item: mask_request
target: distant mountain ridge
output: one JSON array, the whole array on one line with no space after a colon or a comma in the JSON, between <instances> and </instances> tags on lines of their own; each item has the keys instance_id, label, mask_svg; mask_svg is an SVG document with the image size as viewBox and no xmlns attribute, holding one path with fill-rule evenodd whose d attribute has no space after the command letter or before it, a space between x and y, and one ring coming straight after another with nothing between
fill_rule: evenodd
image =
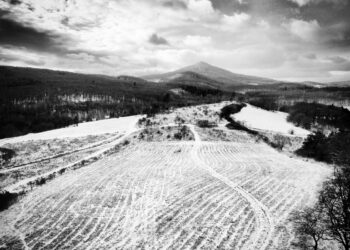
<instances>
[{"instance_id":1,"label":"distant mountain ridge","mask_svg":"<svg viewBox=\"0 0 350 250\"><path fill-rule=\"evenodd\" d=\"M331 82L327 84L329 88L330 87L350 87L350 81L340 81L338 82Z\"/></svg>"},{"instance_id":2,"label":"distant mountain ridge","mask_svg":"<svg viewBox=\"0 0 350 250\"><path fill-rule=\"evenodd\" d=\"M211 79L222 84L224 88L235 86L246 85L263 85L277 83L278 81L271 79L261 77L251 76L241 74L237 74L232 72L209 64L204 62L200 62L193 65L187 66L171 72L161 74L157 74L145 76L142 77L143 79L151 81L164 82L174 81L175 79L183 77L183 74L190 72L198 74Z\"/></svg>"}]
</instances>

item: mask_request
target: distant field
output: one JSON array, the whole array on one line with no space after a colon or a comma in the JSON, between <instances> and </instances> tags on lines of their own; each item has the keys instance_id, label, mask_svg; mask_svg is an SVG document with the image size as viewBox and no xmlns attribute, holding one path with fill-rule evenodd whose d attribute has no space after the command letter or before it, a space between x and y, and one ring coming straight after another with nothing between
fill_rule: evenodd
<instances>
[{"instance_id":1,"label":"distant field","mask_svg":"<svg viewBox=\"0 0 350 250\"><path fill-rule=\"evenodd\" d=\"M29 141L44 140L60 139L67 138L75 138L92 135L101 135L111 133L117 133L115 132L123 133L126 131L143 116L139 115L137 116L133 116L117 118L107 119L103 120L80 123L76 125L72 125L68 127L36 133L32 133L22 136L12 138L2 139L0 141L0 146L8 143L13 144L13 143Z\"/></svg>"},{"instance_id":2,"label":"distant field","mask_svg":"<svg viewBox=\"0 0 350 250\"><path fill-rule=\"evenodd\" d=\"M294 234L288 218L292 211L314 202L316 192L322 182L331 172L330 168L322 164L307 161L279 152L242 131L232 131L224 127L225 121L220 121L216 114L224 104L219 104L177 109L168 114L157 115L149 121L154 123L146 133L153 133L158 136L139 139L141 131L137 131L128 138L130 143L122 147L118 152L108 155L89 165L62 175L28 193L8 209L0 213L0 222L3 226L0 230L0 246L15 246L19 248L48 249L250 249L292 249ZM196 121L205 118L217 123L218 127L202 129L196 126ZM173 135L184 126L188 128L190 135L180 140L175 139ZM183 118L183 124L175 125L177 115ZM163 129L167 125L180 129ZM160 136L167 139L159 141Z\"/></svg>"},{"instance_id":3,"label":"distant field","mask_svg":"<svg viewBox=\"0 0 350 250\"><path fill-rule=\"evenodd\" d=\"M287 118L288 114L283 112L279 112L277 111L273 112L258 108L251 105L248 105L242 109L238 114L233 115L234 119L243 123L250 128L259 130L288 135L293 135L298 136L305 137L311 132L307 130L299 127L296 127L293 123L287 122Z\"/></svg>"}]
</instances>

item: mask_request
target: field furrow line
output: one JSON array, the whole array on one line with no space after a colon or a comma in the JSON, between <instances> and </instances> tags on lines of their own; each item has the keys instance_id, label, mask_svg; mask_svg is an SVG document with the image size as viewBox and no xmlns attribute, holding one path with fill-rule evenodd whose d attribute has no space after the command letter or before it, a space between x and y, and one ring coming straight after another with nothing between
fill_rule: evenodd
<instances>
[{"instance_id":1,"label":"field furrow line","mask_svg":"<svg viewBox=\"0 0 350 250\"><path fill-rule=\"evenodd\" d=\"M214 193L215 198L209 197L206 198L206 202L200 207L196 209L185 218L176 225L175 228L180 228L179 232L173 231L175 232L170 232L170 235L174 235L171 242L169 242L172 247L176 249L182 249L188 244L191 239L197 232L198 224L200 225L205 223L207 219L213 212L219 208L221 204L219 200L224 200L225 196L226 198L230 192L230 190L224 189ZM185 238L184 236L183 232L187 232ZM175 235L179 235L180 234L176 239Z\"/></svg>"},{"instance_id":2,"label":"field furrow line","mask_svg":"<svg viewBox=\"0 0 350 250\"><path fill-rule=\"evenodd\" d=\"M245 190L237 185L227 178L221 175L214 170L209 166L204 163L198 156L198 150L201 146L201 142L200 138L193 125L188 125L194 135L195 139L195 145L192 152L193 152L192 156L198 164L209 172L213 176L220 180L232 188L236 191L248 201L251 205L257 219L258 229L250 242L250 248L253 249L259 248L260 249L265 249L269 243L271 237L273 232L274 228L272 217L269 212L266 206L261 203L253 196ZM264 234L262 242L257 240ZM255 245L260 244L259 247Z\"/></svg>"}]
</instances>

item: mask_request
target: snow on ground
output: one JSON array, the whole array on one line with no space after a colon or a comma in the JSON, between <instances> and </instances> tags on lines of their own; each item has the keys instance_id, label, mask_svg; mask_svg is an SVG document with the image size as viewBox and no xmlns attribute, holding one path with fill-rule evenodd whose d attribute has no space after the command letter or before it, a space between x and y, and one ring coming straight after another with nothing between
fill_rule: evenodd
<instances>
[{"instance_id":1,"label":"snow on ground","mask_svg":"<svg viewBox=\"0 0 350 250\"><path fill-rule=\"evenodd\" d=\"M21 248L32 249L240 249L294 249L291 244L293 233L288 217L293 211L313 202L321 183L332 170L318 163L308 162L282 154L263 143L258 143L243 131L236 131L243 140L239 142L202 141L195 125L189 125L195 139L194 141L169 141L163 142L133 141L118 153L109 155L90 165L67 173L32 191L7 210L0 213L0 240L4 247L16 244Z\"/></svg>"},{"instance_id":2,"label":"snow on ground","mask_svg":"<svg viewBox=\"0 0 350 250\"><path fill-rule=\"evenodd\" d=\"M22 136L4 139L0 140L0 145L7 143L14 143L26 141L31 140L45 140L61 138L67 138L80 137L90 135L97 135L109 133L113 133L117 132L122 133L127 131L133 128L138 120L143 116L140 115L133 116L129 116L89 122L80 123L76 126L71 126L63 128L37 133L32 133Z\"/></svg>"},{"instance_id":3,"label":"snow on ground","mask_svg":"<svg viewBox=\"0 0 350 250\"><path fill-rule=\"evenodd\" d=\"M0 245L4 247L16 245L20 248L29 249L264 249L293 249L294 232L289 217L293 211L313 203L321 184L331 173L331 168L321 163L305 161L297 157L291 157L276 150L246 133L238 130L227 136L230 140L220 140L226 138L223 134L215 138L214 133L202 139L203 130L194 125L198 119L207 119L213 122L217 117L217 113L224 103L180 108L169 114L163 114L150 118L152 123L159 122L158 126L173 125L175 116L181 116L194 136L194 140L165 141L139 140L134 135L128 137L129 143L115 153L109 154L86 166L63 174L29 192L7 210L0 212ZM152 126L147 133L158 133L158 128ZM266 120L266 114L256 120ZM125 133L124 138L131 134Z\"/></svg>"},{"instance_id":4,"label":"snow on ground","mask_svg":"<svg viewBox=\"0 0 350 250\"><path fill-rule=\"evenodd\" d=\"M237 121L242 122L246 126L253 129L279 133L284 134L289 134L293 130L295 136L300 136L305 137L311 132L307 130L299 127L296 127L293 123L287 122L287 118L288 114L283 112L275 112L269 111L255 107L251 105L247 104L247 106L243 108L240 112L231 116Z\"/></svg>"}]
</instances>

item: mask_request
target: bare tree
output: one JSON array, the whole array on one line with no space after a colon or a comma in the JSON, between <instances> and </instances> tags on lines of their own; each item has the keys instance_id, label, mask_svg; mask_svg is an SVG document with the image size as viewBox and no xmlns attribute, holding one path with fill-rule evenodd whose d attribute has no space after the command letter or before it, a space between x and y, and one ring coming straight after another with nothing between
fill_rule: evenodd
<instances>
[{"instance_id":1,"label":"bare tree","mask_svg":"<svg viewBox=\"0 0 350 250\"><path fill-rule=\"evenodd\" d=\"M319 248L320 241L326 239L326 231L325 226L323 222L323 212L321 208L317 206L313 208L309 207L303 210L295 212L292 216L292 220L294 224L296 232L298 242L298 246L306 249L311 248L315 250L318 250Z\"/></svg>"},{"instance_id":2,"label":"bare tree","mask_svg":"<svg viewBox=\"0 0 350 250\"><path fill-rule=\"evenodd\" d=\"M350 167L340 168L336 169L334 174L334 178L326 182L323 189L320 194L319 200L319 204L323 207L325 214L325 220L326 224L327 232L331 238L338 242L343 246L345 250L350 250Z\"/></svg>"}]
</instances>

